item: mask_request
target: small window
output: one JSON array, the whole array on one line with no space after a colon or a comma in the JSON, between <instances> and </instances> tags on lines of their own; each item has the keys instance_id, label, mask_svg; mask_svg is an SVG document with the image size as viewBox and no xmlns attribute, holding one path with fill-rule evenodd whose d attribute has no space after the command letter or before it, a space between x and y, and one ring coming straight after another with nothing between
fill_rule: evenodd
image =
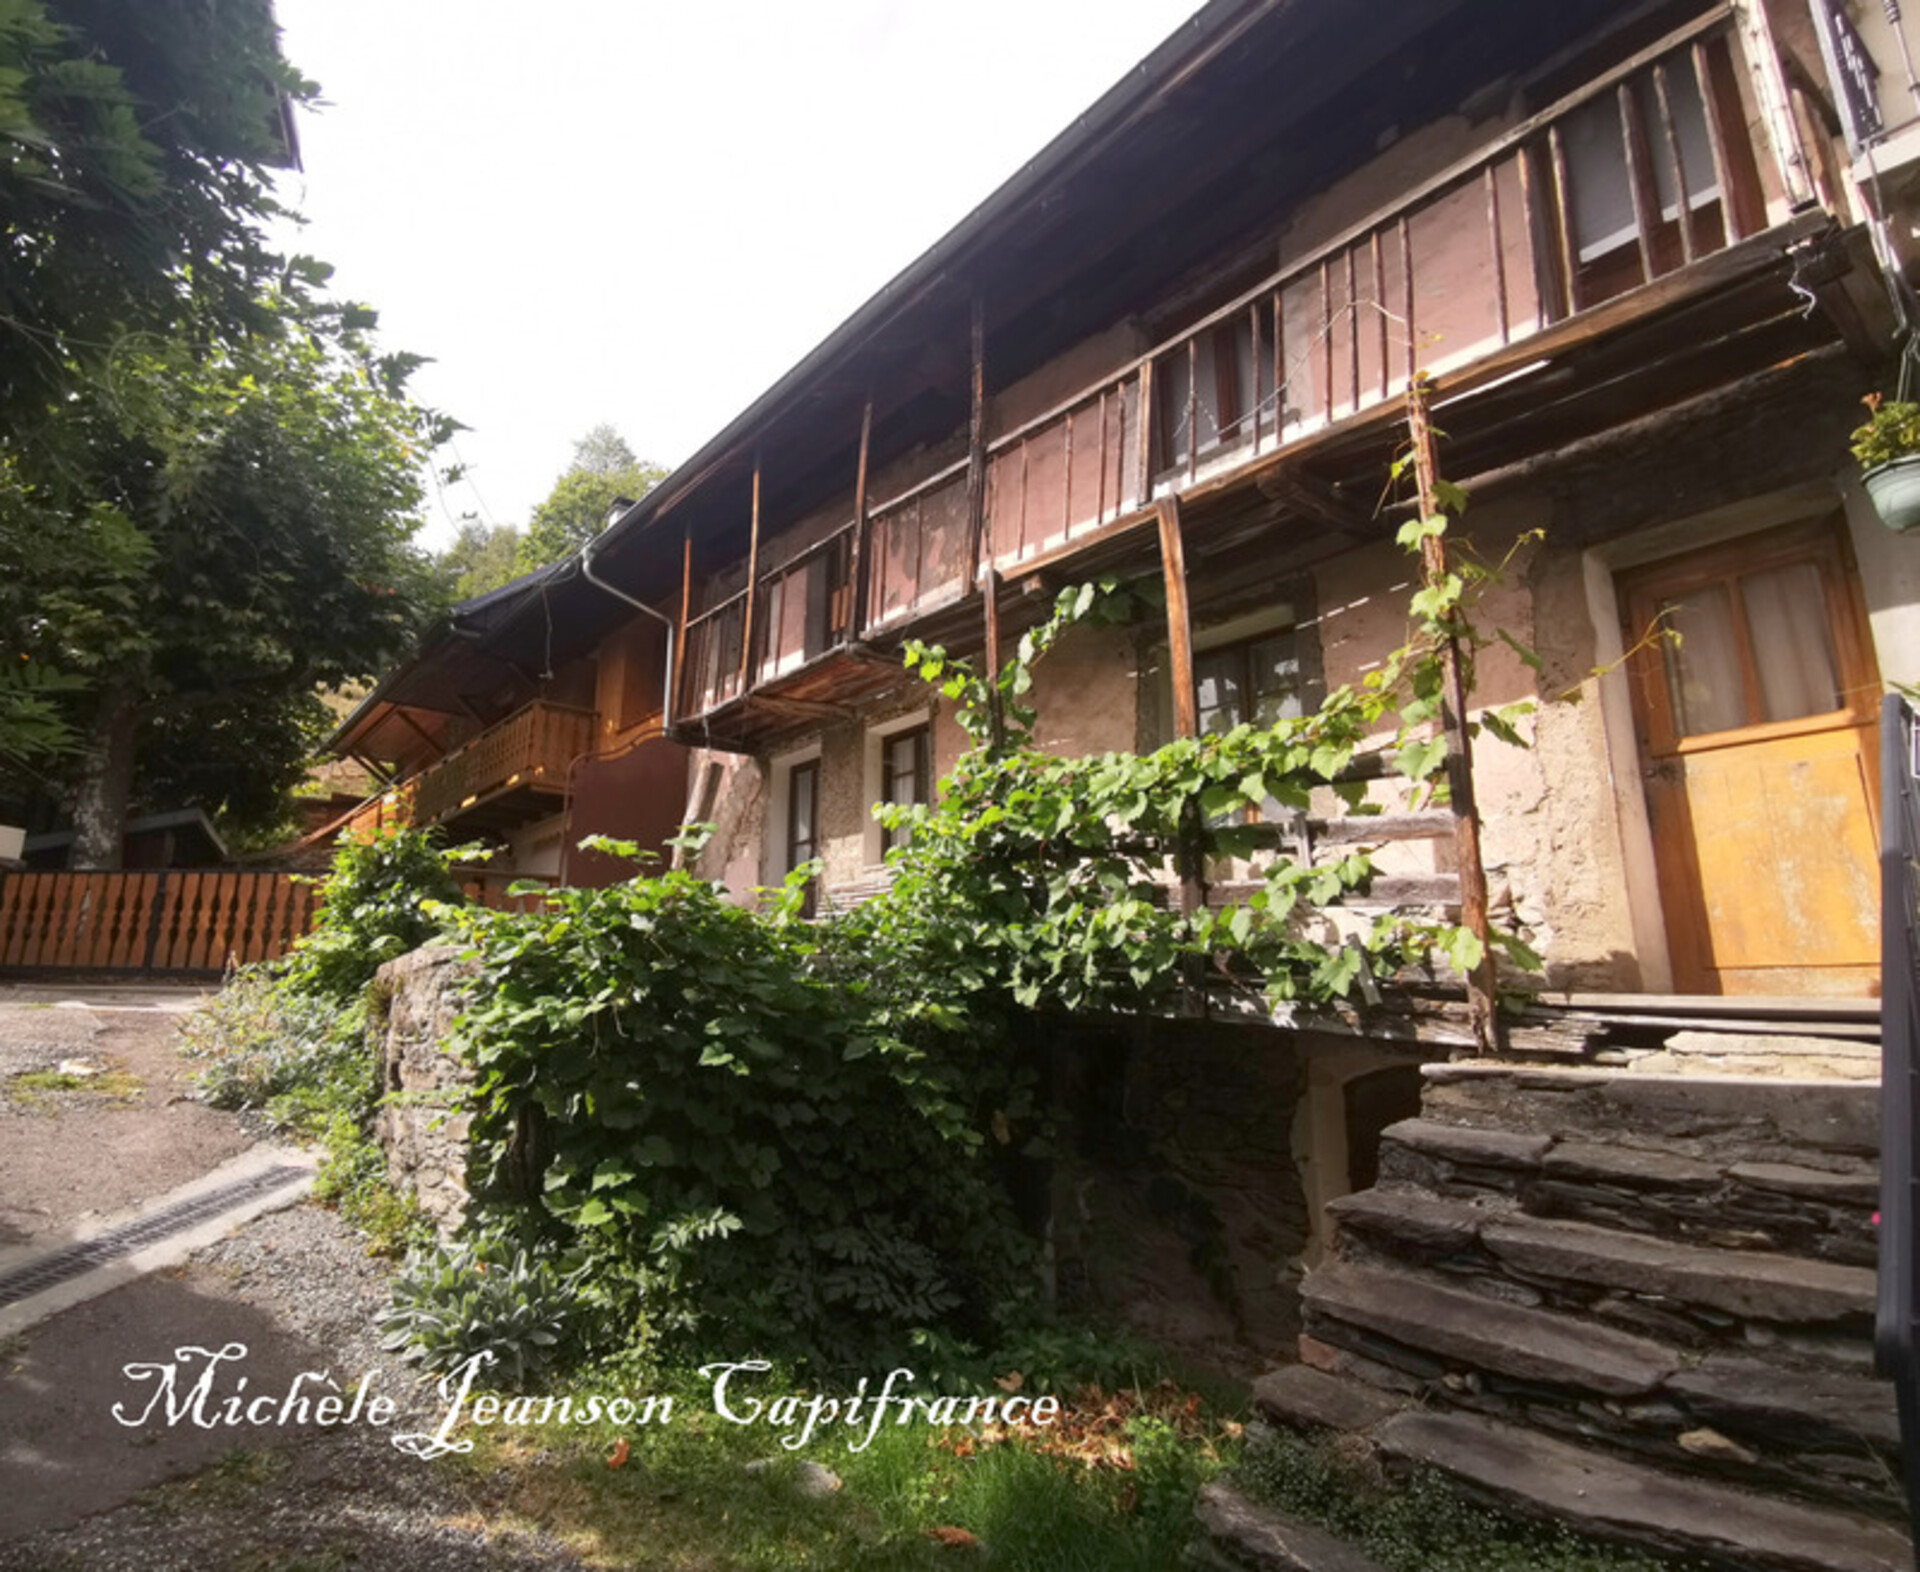
<instances>
[{"instance_id":1,"label":"small window","mask_svg":"<svg viewBox=\"0 0 1920 1572\"><path fill-rule=\"evenodd\" d=\"M931 728L925 724L884 737L881 744L881 801L896 805L924 805L930 801L931 755ZM897 830L882 827L882 852L905 844L910 832L904 827Z\"/></svg>"},{"instance_id":2,"label":"small window","mask_svg":"<svg viewBox=\"0 0 1920 1572\"><path fill-rule=\"evenodd\" d=\"M1195 654L1194 667L1199 730L1204 735L1226 733L1242 723L1265 727L1302 715L1300 666L1294 630L1286 629Z\"/></svg>"},{"instance_id":3,"label":"small window","mask_svg":"<svg viewBox=\"0 0 1920 1572\"><path fill-rule=\"evenodd\" d=\"M789 873L818 857L819 762L816 758L791 765L788 776L784 873ZM802 913L808 916L813 915L814 895L811 887Z\"/></svg>"}]
</instances>

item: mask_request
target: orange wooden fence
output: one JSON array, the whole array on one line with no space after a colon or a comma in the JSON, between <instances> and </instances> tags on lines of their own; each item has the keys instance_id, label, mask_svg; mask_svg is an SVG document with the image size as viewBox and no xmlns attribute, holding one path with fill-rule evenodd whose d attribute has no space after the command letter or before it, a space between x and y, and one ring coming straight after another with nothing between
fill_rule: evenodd
<instances>
[{"instance_id":1,"label":"orange wooden fence","mask_svg":"<svg viewBox=\"0 0 1920 1572\"><path fill-rule=\"evenodd\" d=\"M321 888L309 878L266 872L164 870L110 873L18 872L0 875L0 971L57 969L162 973L219 973L230 964L276 959L309 930L320 903ZM466 876L461 887L468 901L498 909L533 910L545 897L507 895L511 875L478 874Z\"/></svg>"},{"instance_id":2,"label":"orange wooden fence","mask_svg":"<svg viewBox=\"0 0 1920 1572\"><path fill-rule=\"evenodd\" d=\"M0 875L0 969L73 969L159 973L216 973L228 965L276 958L309 927L320 895L316 886L283 873L166 870L109 873L31 872Z\"/></svg>"}]
</instances>

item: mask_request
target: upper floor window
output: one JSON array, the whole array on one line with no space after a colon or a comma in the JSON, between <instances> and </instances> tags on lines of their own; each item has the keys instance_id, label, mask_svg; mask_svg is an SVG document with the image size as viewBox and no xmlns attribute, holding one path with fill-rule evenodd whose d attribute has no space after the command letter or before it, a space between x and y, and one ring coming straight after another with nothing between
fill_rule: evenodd
<instances>
[{"instance_id":1,"label":"upper floor window","mask_svg":"<svg viewBox=\"0 0 1920 1572\"><path fill-rule=\"evenodd\" d=\"M885 737L881 740L881 801L895 805L926 805L931 799L931 727L921 724ZM881 844L883 853L906 843L910 832L904 827L896 830L882 827Z\"/></svg>"},{"instance_id":2,"label":"upper floor window","mask_svg":"<svg viewBox=\"0 0 1920 1572\"><path fill-rule=\"evenodd\" d=\"M1242 724L1265 727L1303 714L1300 662L1294 629L1287 628L1195 653L1194 670L1199 730L1203 735L1225 733Z\"/></svg>"}]
</instances>

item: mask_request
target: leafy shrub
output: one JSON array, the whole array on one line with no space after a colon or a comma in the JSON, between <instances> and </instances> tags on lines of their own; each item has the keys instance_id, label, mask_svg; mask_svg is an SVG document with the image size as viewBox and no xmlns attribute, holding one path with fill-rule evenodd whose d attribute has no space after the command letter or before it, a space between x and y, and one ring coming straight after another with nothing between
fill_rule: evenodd
<instances>
[{"instance_id":1,"label":"leafy shrub","mask_svg":"<svg viewBox=\"0 0 1920 1572\"><path fill-rule=\"evenodd\" d=\"M574 1276L562 1273L548 1256L530 1252L496 1235L482 1234L456 1245L413 1251L393 1284L391 1306L378 1321L388 1350L402 1350L434 1374L447 1374L481 1351L492 1352L496 1363L485 1373L490 1382L522 1388L554 1362L568 1336L577 1284Z\"/></svg>"},{"instance_id":2,"label":"leafy shrub","mask_svg":"<svg viewBox=\"0 0 1920 1572\"><path fill-rule=\"evenodd\" d=\"M465 897L450 865L476 856L475 848L444 849L437 831L387 828L368 840L342 839L322 888L322 901L313 928L281 964L281 977L292 992L321 996L343 1004L358 999L380 965L423 945L443 930L443 921L429 910L431 903L460 903Z\"/></svg>"},{"instance_id":3,"label":"leafy shrub","mask_svg":"<svg viewBox=\"0 0 1920 1572\"><path fill-rule=\"evenodd\" d=\"M991 1039L877 1007L894 955L866 954L864 978L852 976L813 925L730 906L715 888L678 871L598 890L563 889L531 914L470 909L461 917L483 960L482 987L459 1032L477 1072L473 1191L483 1204L530 1213L584 1251L597 1292L627 1295L626 1316L671 1337L727 1335L729 1347L751 1346L834 1362L904 1345L913 1328L942 1323L988 1329L1032 1292L1032 1253L993 1174L985 1126L1006 1104L981 1090L1011 1086Z\"/></svg>"},{"instance_id":4,"label":"leafy shrub","mask_svg":"<svg viewBox=\"0 0 1920 1572\"><path fill-rule=\"evenodd\" d=\"M186 1019L182 1034L186 1055L200 1064L194 1083L204 1101L217 1108L264 1111L275 1126L316 1134L333 1106L368 1102L373 1092L372 1053L366 1041L363 1013L356 1008L344 1011L329 998L298 993L277 984L269 967L254 965L232 972L219 992Z\"/></svg>"}]
</instances>

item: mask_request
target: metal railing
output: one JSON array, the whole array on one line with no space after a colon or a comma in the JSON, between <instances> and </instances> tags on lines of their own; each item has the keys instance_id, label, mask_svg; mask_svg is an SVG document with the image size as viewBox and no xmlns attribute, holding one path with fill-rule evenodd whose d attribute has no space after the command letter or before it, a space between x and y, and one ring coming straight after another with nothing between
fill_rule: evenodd
<instances>
[{"instance_id":1,"label":"metal railing","mask_svg":"<svg viewBox=\"0 0 1920 1572\"><path fill-rule=\"evenodd\" d=\"M1920 1165L1916 1164L1916 1134L1920 1132L1920 717L1904 697L1894 693L1884 700L1881 725L1882 1053L1881 1189L1875 1346L1878 1371L1895 1384L1910 1518L1920 1523L1920 1260Z\"/></svg>"}]
</instances>

